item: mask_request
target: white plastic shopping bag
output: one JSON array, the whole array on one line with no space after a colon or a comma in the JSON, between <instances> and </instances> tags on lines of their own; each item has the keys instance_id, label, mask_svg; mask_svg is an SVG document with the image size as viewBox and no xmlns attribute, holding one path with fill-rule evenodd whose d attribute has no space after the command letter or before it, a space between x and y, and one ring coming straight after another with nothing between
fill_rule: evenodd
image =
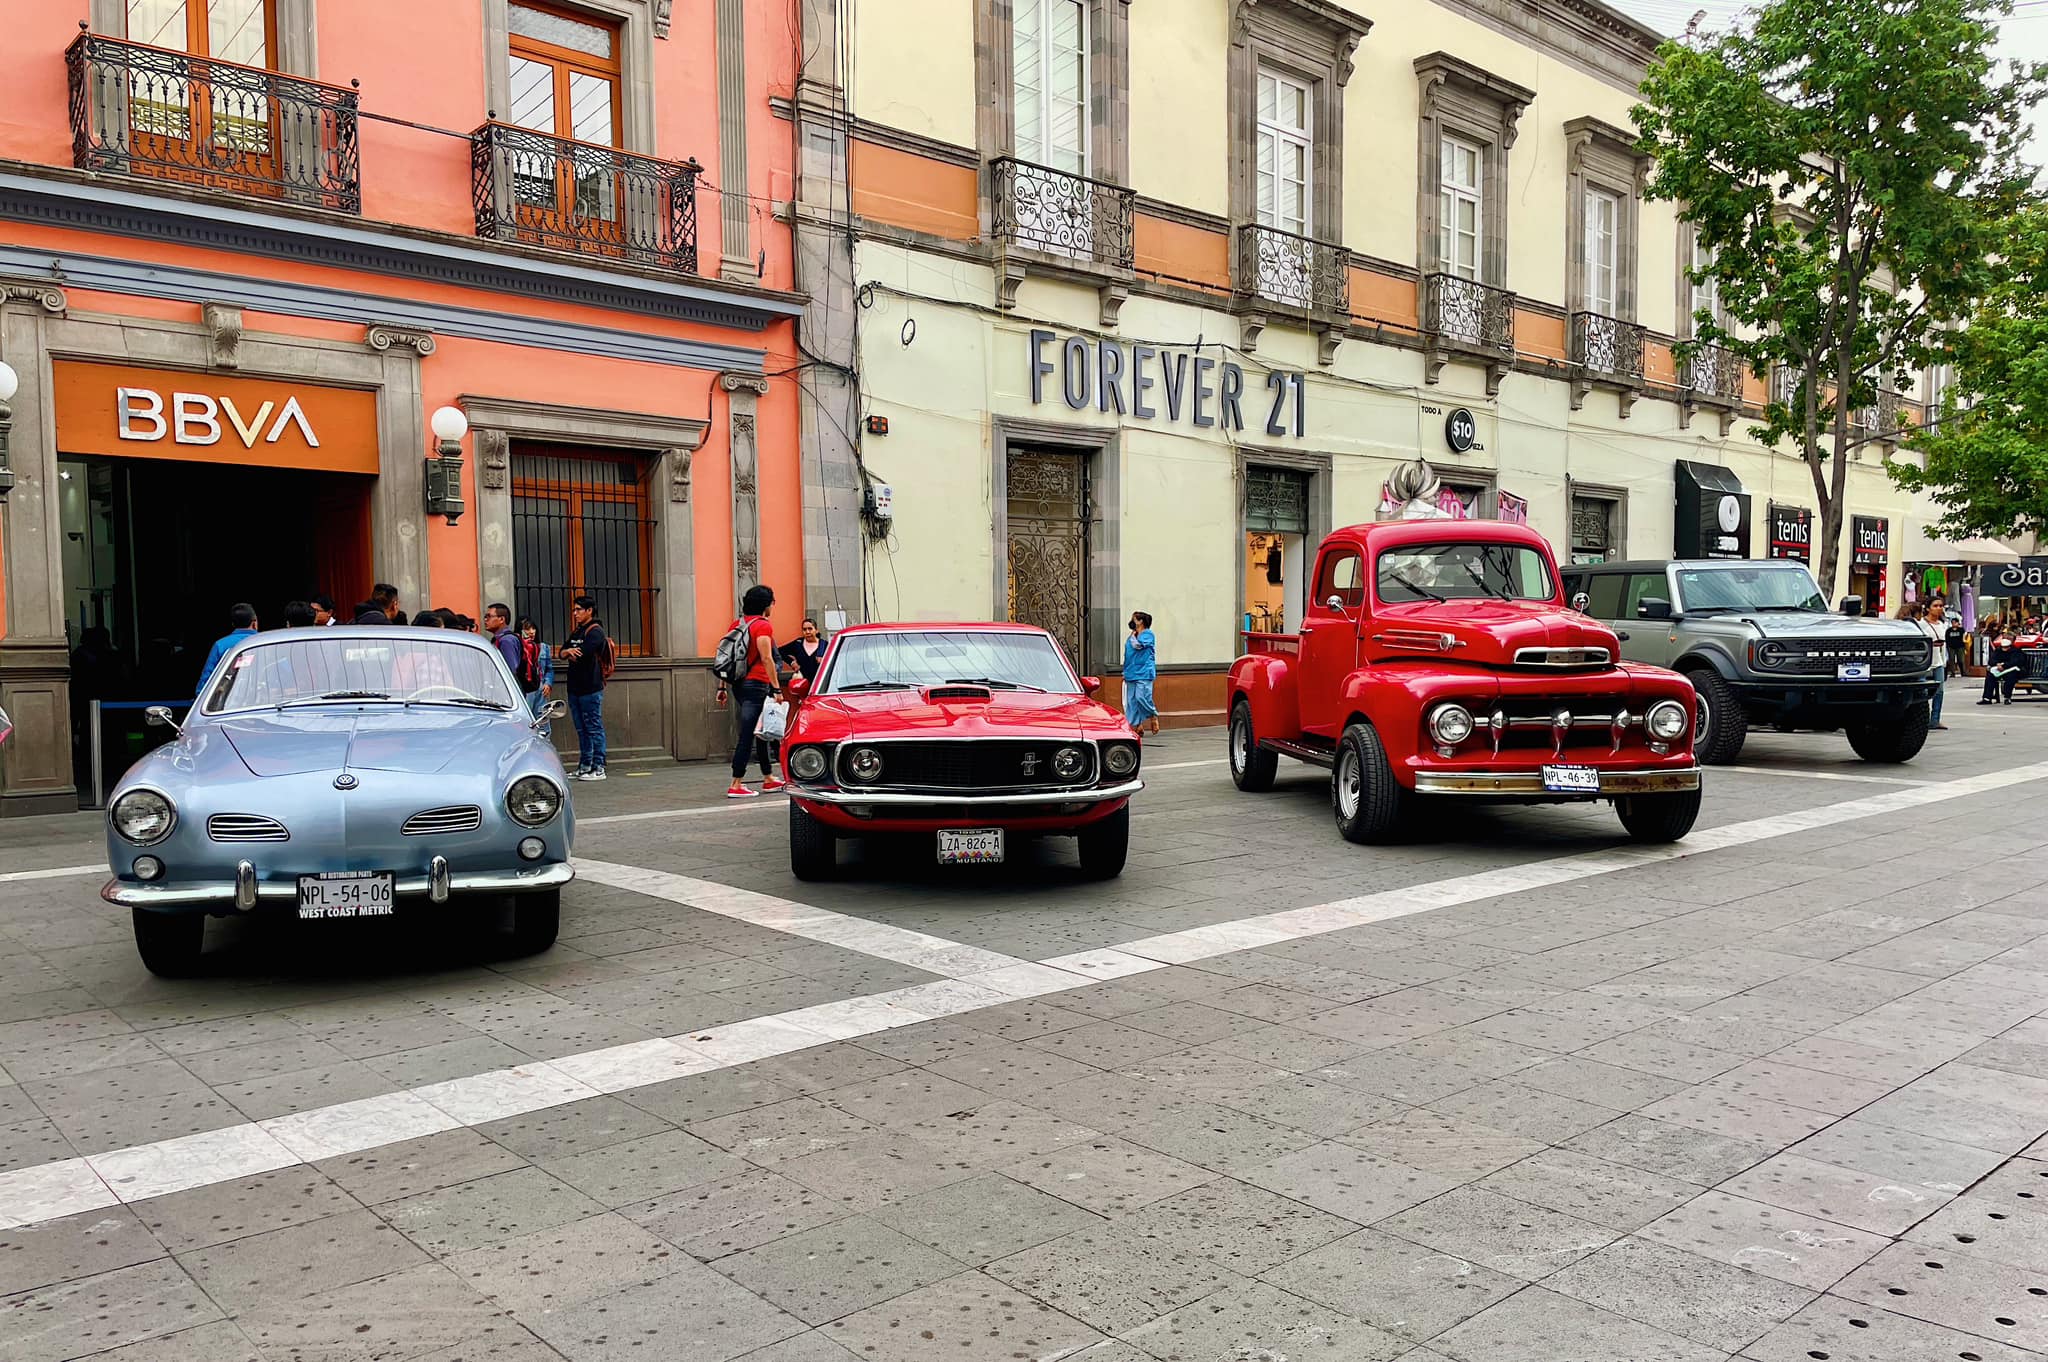
<instances>
[{"instance_id":1,"label":"white plastic shopping bag","mask_svg":"<svg viewBox=\"0 0 2048 1362\"><path fill-rule=\"evenodd\" d=\"M779 698L769 697L764 703L756 731L758 737L772 741L780 741L787 731L788 704Z\"/></svg>"}]
</instances>

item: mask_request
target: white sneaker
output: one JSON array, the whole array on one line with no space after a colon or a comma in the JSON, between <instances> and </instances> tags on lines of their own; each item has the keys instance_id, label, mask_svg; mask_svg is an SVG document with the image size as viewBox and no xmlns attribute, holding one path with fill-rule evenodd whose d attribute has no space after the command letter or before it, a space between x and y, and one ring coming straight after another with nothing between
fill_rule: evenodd
<instances>
[{"instance_id":1,"label":"white sneaker","mask_svg":"<svg viewBox=\"0 0 2048 1362\"><path fill-rule=\"evenodd\" d=\"M597 768L581 774L575 778L582 781L602 781L606 779L606 771L601 768Z\"/></svg>"}]
</instances>

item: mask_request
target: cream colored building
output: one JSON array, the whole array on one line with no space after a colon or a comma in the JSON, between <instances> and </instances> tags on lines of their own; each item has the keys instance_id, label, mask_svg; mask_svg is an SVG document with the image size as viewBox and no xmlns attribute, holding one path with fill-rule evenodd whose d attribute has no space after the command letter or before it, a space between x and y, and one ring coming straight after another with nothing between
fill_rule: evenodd
<instances>
[{"instance_id":1,"label":"cream colored building","mask_svg":"<svg viewBox=\"0 0 2048 1362\"><path fill-rule=\"evenodd\" d=\"M831 425L856 441L868 487L887 486L890 519L868 519L867 609L878 618L1024 618L1055 629L1092 672L1116 670L1128 611L1150 611L1162 644L1162 708L1186 720L1221 712L1221 676L1247 628L1292 629L1300 617L1302 559L1329 526L1374 519L1393 468L1422 455L1473 516L1523 515L1567 557L1653 557L1712 550L1675 512L1682 462L1738 480L1750 511L1733 547L1754 557L1773 552L1771 526L1816 503L1804 463L1746 438L1764 386L1713 352L1679 366L1671 348L1706 305L1680 269L1692 247L1670 204L1642 202L1629 113L1657 36L1594 0L862 0L804 0L812 62L792 107L801 148L798 214L814 245L808 287L853 309L841 357L856 370ZM1861 556L1845 541L1837 590L1897 604L1911 502L1882 472L1892 446L1873 440L1851 468L1847 509L1864 531ZM1889 428L1912 404L1903 402L1866 418Z\"/></svg>"}]
</instances>

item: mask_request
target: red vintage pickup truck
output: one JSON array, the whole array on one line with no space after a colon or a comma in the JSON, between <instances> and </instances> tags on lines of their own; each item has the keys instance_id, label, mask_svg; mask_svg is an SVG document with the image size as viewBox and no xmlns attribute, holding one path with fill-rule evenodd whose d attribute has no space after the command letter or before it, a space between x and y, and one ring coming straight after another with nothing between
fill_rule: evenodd
<instances>
[{"instance_id":1,"label":"red vintage pickup truck","mask_svg":"<svg viewBox=\"0 0 2048 1362\"><path fill-rule=\"evenodd\" d=\"M1692 749L1696 701L1691 683L1675 671L1620 662L1617 634L1566 604L1549 544L1525 526L1489 521L1412 520L1354 526L1334 531L1321 545L1299 635L1254 635L1230 672L1229 762L1238 789L1270 789L1280 754L1332 769L1332 803L1339 831L1350 841L1375 844L1407 835L1449 796L1527 803L1610 799L1629 835L1642 842L1673 842L1689 832L1700 810L1701 774Z\"/></svg>"}]
</instances>

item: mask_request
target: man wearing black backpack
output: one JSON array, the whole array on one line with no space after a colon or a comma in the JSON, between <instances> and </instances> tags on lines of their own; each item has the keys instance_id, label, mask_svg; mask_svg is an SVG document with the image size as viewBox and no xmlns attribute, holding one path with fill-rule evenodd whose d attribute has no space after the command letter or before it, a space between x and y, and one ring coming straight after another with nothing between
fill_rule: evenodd
<instances>
[{"instance_id":1,"label":"man wearing black backpack","mask_svg":"<svg viewBox=\"0 0 2048 1362\"><path fill-rule=\"evenodd\" d=\"M773 630L767 618L775 599L772 588L756 584L742 596L742 618L736 620L714 656L713 671L722 686L717 697L722 705L728 689L737 697L738 734L732 761L733 779L726 796L735 800L783 790L785 783L771 768L773 744L757 740L755 732L765 704L770 698L783 699L775 657ZM744 784L748 763L757 753L763 778L759 792Z\"/></svg>"},{"instance_id":2,"label":"man wearing black backpack","mask_svg":"<svg viewBox=\"0 0 2048 1362\"><path fill-rule=\"evenodd\" d=\"M578 740L579 766L573 778L586 781L605 780L606 742L602 713L605 682L612 669L613 645L595 614L597 601L588 594L574 596L570 616L572 630L568 643L556 656L566 664L567 702Z\"/></svg>"}]
</instances>

